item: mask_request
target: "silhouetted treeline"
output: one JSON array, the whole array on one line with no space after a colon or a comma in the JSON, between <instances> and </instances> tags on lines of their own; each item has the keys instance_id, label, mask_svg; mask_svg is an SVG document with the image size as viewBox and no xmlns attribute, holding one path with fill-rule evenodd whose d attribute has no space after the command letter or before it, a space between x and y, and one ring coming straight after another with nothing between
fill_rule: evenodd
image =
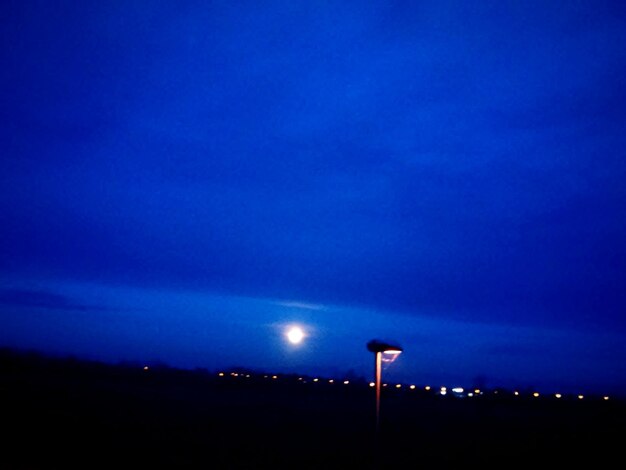
<instances>
[{"instance_id":1,"label":"silhouetted treeline","mask_svg":"<svg viewBox=\"0 0 626 470\"><path fill-rule=\"evenodd\" d=\"M0 409L3 440L0 455L0 468L94 468L98 467L219 468L255 468L267 465L283 468L375 468L388 463L409 468L433 465L446 468L458 465L478 464L485 468L500 468L507 465L544 465L587 464L597 468L621 456L626 430L624 403L619 400L559 401L513 397L507 393L491 393L475 398L459 398L403 388L383 389L380 434L374 433L374 392L363 379L352 379L349 384L296 375L238 369L221 371L181 370L162 364L110 364L1 349L0 354Z\"/></svg>"}]
</instances>

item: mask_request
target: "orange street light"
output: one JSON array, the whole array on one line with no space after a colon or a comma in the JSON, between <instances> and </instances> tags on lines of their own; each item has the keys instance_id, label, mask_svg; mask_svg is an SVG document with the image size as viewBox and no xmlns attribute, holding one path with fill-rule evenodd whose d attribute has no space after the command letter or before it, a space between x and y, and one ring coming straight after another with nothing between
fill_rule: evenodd
<instances>
[{"instance_id":1,"label":"orange street light","mask_svg":"<svg viewBox=\"0 0 626 470\"><path fill-rule=\"evenodd\" d=\"M375 354L375 377L376 399L376 433L378 434L380 423L380 402L381 380L382 356L384 354L392 356L396 356L403 352L403 350L400 346L391 344L377 340L372 340L367 343L367 349Z\"/></svg>"}]
</instances>

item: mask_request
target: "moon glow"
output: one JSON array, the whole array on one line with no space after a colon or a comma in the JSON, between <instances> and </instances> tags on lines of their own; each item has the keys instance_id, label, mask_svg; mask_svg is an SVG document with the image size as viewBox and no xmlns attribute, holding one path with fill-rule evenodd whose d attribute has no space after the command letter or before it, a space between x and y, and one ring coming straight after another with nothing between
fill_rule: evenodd
<instances>
[{"instance_id":1,"label":"moon glow","mask_svg":"<svg viewBox=\"0 0 626 470\"><path fill-rule=\"evenodd\" d=\"M304 338L304 334L303 330L299 327L295 326L289 328L286 334L287 337L290 343L294 344L298 344L301 343Z\"/></svg>"}]
</instances>

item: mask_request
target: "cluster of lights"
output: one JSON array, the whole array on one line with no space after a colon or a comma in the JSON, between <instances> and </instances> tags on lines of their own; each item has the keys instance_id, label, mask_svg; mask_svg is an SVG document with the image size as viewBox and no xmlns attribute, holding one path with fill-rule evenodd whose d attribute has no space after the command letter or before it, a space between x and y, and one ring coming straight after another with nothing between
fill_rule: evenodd
<instances>
[{"instance_id":1,"label":"cluster of lights","mask_svg":"<svg viewBox=\"0 0 626 470\"><path fill-rule=\"evenodd\" d=\"M440 386L437 392L440 395L444 396L451 392L455 396L462 396L473 397L483 395L483 391L477 388L472 391L467 391L462 387L456 387L449 389L445 386ZM234 377L242 377L251 378L250 374L231 372L227 375ZM278 375L264 375L263 378L269 378L274 380L278 379ZM542 395L536 391L529 394L534 398L538 398ZM554 393L553 398L560 399L565 396L560 393ZM417 385L411 384L406 387L411 390L417 390ZM431 385L425 385L422 390L429 391L433 390ZM305 384L309 382L303 377L298 377L298 381ZM398 389L402 389L405 385L398 383L393 386ZM335 384L335 379L325 379L328 384ZM579 400L583 400L585 397L582 393L575 396ZM316 383L322 381L317 376L311 380ZM348 379L341 381L345 386L351 383ZM227 376L223 371L216 374L220 377ZM608 401L611 397L604 395L601 400ZM512 394L517 397L522 394L516 390ZM369 382L368 387L375 387L375 382ZM389 383L383 383L382 387L388 387ZM144 366L143 370L147 371L149 366ZM498 394L498 389L492 393Z\"/></svg>"}]
</instances>

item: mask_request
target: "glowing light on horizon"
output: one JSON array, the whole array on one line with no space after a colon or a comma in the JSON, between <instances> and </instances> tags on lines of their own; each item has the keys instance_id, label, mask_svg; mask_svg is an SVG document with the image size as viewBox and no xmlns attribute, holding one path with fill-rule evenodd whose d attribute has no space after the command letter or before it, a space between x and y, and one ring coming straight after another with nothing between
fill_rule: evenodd
<instances>
[{"instance_id":1,"label":"glowing light on horizon","mask_svg":"<svg viewBox=\"0 0 626 470\"><path fill-rule=\"evenodd\" d=\"M473 392L469 391L467 393L463 387L456 387L449 389L445 386L441 386L436 393L443 396L452 393L457 395L466 393L466 397L473 397L485 393L479 389L475 389ZM406 386L411 390L415 390L418 386L411 384L410 385L398 383L396 384L382 383L381 387L390 387L400 389ZM233 377L243 377L250 378L252 374L247 374L235 372L221 372L216 373L219 377L223 377L227 374ZM561 393L554 393L552 396L557 399L561 399L565 396ZM346 385L350 384L350 380L343 380L339 379L337 383L342 383ZM278 375L264 375L265 378L278 379ZM535 398L541 397L539 392L532 392L531 396ZM582 393L574 396L579 400L583 400L585 397ZM514 396L519 396L523 393L517 390L512 391ZM604 401L609 401L610 397L606 395L599 397ZM143 371L148 371L151 367L147 366L141 366ZM302 377L298 377L297 380L304 383L308 382ZM425 385L424 390L429 391L433 388L429 385ZM335 379L321 379L327 380L329 384L335 383ZM372 387L376 386L375 382L369 382L367 386ZM319 382L320 378L313 378L312 382Z\"/></svg>"},{"instance_id":2,"label":"glowing light on horizon","mask_svg":"<svg viewBox=\"0 0 626 470\"><path fill-rule=\"evenodd\" d=\"M143 369L144 370L146 371L150 369L149 368L148 366L144 366Z\"/></svg>"},{"instance_id":3,"label":"glowing light on horizon","mask_svg":"<svg viewBox=\"0 0 626 470\"><path fill-rule=\"evenodd\" d=\"M456 394L462 394L466 393L466 397L472 397L484 394L480 389L476 389L472 392L468 390L467 394L463 387L456 387L449 389L445 386L441 386L436 393L443 396L447 395L451 393ZM399 383L395 384L381 383L381 387L391 387L400 389L406 386L412 391L419 387L414 384L409 385ZM251 374L240 373L236 372L225 372L221 371L216 374L220 377L223 377L227 374L233 377L243 377L250 378ZM561 393L554 393L552 396L557 399L561 399L565 396ZM278 375L263 375L264 378L279 379ZM343 380L339 379L338 383L340 382L347 386L351 381L347 379ZM532 392L531 396L535 398L541 397L539 392ZM606 395L598 397L604 401L609 401L610 397ZM514 390L512 395L517 396L523 395L519 390ZM582 394L575 395L578 400L582 400L586 397ZM296 377L299 382L307 383L304 377ZM433 388L429 385L425 385L424 390L429 391ZM327 380L329 384L333 384L336 379L321 379ZM372 387L376 386L375 382L369 382L367 386ZM321 380L317 377L310 380L317 383ZM150 369L149 366L142 366L142 370L146 371Z\"/></svg>"}]
</instances>

